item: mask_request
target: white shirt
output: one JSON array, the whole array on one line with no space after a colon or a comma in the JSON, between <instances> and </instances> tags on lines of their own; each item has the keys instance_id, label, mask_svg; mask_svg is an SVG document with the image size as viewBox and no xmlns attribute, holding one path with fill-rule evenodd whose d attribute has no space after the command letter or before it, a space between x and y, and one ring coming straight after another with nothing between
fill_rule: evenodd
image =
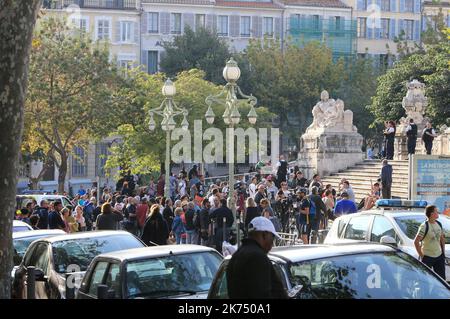
<instances>
[{"instance_id":1,"label":"white shirt","mask_svg":"<svg viewBox=\"0 0 450 319\"><path fill-rule=\"evenodd\" d=\"M256 185L253 183L252 182L249 186L249 196L254 199L257 191L256 189Z\"/></svg>"},{"instance_id":2,"label":"white shirt","mask_svg":"<svg viewBox=\"0 0 450 319\"><path fill-rule=\"evenodd\" d=\"M431 132L434 136L436 134L434 129L433 128ZM424 131L428 129L427 128L425 128L422 133L422 135L426 132Z\"/></svg>"},{"instance_id":3,"label":"white shirt","mask_svg":"<svg viewBox=\"0 0 450 319\"><path fill-rule=\"evenodd\" d=\"M180 197L184 196L186 193L186 182L183 180L182 180L178 183L179 189L179 193Z\"/></svg>"},{"instance_id":4,"label":"white shirt","mask_svg":"<svg viewBox=\"0 0 450 319\"><path fill-rule=\"evenodd\" d=\"M393 127L389 127L386 131L388 133L394 133L395 129Z\"/></svg>"}]
</instances>

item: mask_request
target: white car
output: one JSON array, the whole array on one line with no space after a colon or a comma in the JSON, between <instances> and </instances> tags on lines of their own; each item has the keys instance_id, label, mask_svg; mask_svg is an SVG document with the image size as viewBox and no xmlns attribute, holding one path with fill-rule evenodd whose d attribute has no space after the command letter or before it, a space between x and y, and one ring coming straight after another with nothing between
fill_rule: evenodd
<instances>
[{"instance_id":1,"label":"white car","mask_svg":"<svg viewBox=\"0 0 450 319\"><path fill-rule=\"evenodd\" d=\"M13 220L13 233L15 232L32 231L33 229L30 225L24 222L17 220Z\"/></svg>"},{"instance_id":2,"label":"white car","mask_svg":"<svg viewBox=\"0 0 450 319\"><path fill-rule=\"evenodd\" d=\"M358 241L364 241L390 243L395 244L401 250L418 259L418 254L414 245L414 240L419 227L426 219L424 212L424 208L411 208L399 207L394 209L385 207L377 207L377 208L359 213L341 216L334 221L332 226L325 239L324 244L329 244L346 243ZM445 232L446 244L445 246L446 280L450 282L450 218L444 215L440 215L439 220Z\"/></svg>"},{"instance_id":3,"label":"white car","mask_svg":"<svg viewBox=\"0 0 450 319\"><path fill-rule=\"evenodd\" d=\"M21 208L25 207L28 202L34 199L37 203L37 205L40 205L41 201L45 199L46 200L50 202L59 201L63 202L62 203L63 207L68 206L72 206L70 199L65 196L60 195L56 195L34 194L29 194L25 195L16 195L16 205L17 209L21 209Z\"/></svg>"}]
</instances>

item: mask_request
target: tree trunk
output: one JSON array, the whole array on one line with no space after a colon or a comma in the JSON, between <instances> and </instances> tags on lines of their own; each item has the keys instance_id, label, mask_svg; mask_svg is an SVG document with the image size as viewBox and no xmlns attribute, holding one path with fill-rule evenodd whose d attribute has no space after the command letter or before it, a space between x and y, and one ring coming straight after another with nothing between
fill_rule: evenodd
<instances>
[{"instance_id":1,"label":"tree trunk","mask_svg":"<svg viewBox=\"0 0 450 319\"><path fill-rule=\"evenodd\" d=\"M0 2L0 116L0 193L2 204L0 212L0 299L10 298L11 292L11 275L13 250L12 241L12 222L14 214L18 164L23 124L23 111L27 85L29 58L33 31L39 9L41 5L41 0L26 1L4 0Z\"/></svg>"},{"instance_id":2,"label":"tree trunk","mask_svg":"<svg viewBox=\"0 0 450 319\"><path fill-rule=\"evenodd\" d=\"M57 168L59 169L58 176L58 191L59 193L63 193L64 192L65 182L67 172L68 164L68 157L67 153L63 152L65 153L61 154L61 163L59 167Z\"/></svg>"}]
</instances>

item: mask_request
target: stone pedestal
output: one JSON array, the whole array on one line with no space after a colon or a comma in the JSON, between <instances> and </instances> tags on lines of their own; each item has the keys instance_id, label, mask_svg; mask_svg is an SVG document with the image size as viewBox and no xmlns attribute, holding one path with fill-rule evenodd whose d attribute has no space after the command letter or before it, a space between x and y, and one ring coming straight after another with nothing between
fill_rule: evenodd
<instances>
[{"instance_id":1,"label":"stone pedestal","mask_svg":"<svg viewBox=\"0 0 450 319\"><path fill-rule=\"evenodd\" d=\"M327 131L317 132L306 132L301 138L300 142L301 150L299 154L298 161L299 167L307 178L311 178L316 173L323 176L340 171L356 164L364 159L364 154L361 149L363 142L363 138L358 132L333 132Z\"/></svg>"}]
</instances>

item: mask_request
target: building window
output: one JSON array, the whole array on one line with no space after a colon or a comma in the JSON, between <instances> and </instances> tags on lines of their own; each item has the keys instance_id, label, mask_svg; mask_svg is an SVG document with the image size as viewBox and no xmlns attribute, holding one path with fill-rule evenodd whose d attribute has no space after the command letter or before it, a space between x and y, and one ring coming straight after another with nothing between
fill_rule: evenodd
<instances>
[{"instance_id":1,"label":"building window","mask_svg":"<svg viewBox=\"0 0 450 319\"><path fill-rule=\"evenodd\" d=\"M368 4L368 2L371 0L362 0L362 6L361 10L367 10Z\"/></svg>"},{"instance_id":2,"label":"building window","mask_svg":"<svg viewBox=\"0 0 450 319\"><path fill-rule=\"evenodd\" d=\"M405 27L404 32L405 30L405 36L406 40L413 40L413 31L414 21L412 20L404 20L405 22Z\"/></svg>"},{"instance_id":3,"label":"building window","mask_svg":"<svg viewBox=\"0 0 450 319\"><path fill-rule=\"evenodd\" d=\"M119 60L118 62L118 66L124 77L127 77L130 70L132 69L133 65L133 61L131 60Z\"/></svg>"},{"instance_id":4,"label":"building window","mask_svg":"<svg viewBox=\"0 0 450 319\"><path fill-rule=\"evenodd\" d=\"M263 20L263 35L265 35L271 37L272 37L274 33L273 18L271 17L264 17Z\"/></svg>"},{"instance_id":5,"label":"building window","mask_svg":"<svg viewBox=\"0 0 450 319\"><path fill-rule=\"evenodd\" d=\"M159 14L156 12L151 12L149 13L148 14L148 33L158 33L159 31Z\"/></svg>"},{"instance_id":6,"label":"building window","mask_svg":"<svg viewBox=\"0 0 450 319\"><path fill-rule=\"evenodd\" d=\"M148 51L148 72L149 74L153 74L157 73L158 69L158 51Z\"/></svg>"},{"instance_id":7,"label":"building window","mask_svg":"<svg viewBox=\"0 0 450 319\"><path fill-rule=\"evenodd\" d=\"M242 16L240 22L240 36L243 37L250 37L251 33L251 17L247 16Z\"/></svg>"},{"instance_id":8,"label":"building window","mask_svg":"<svg viewBox=\"0 0 450 319\"><path fill-rule=\"evenodd\" d=\"M380 38L383 39L388 39L389 37L389 31L390 19L383 19L385 18L381 19L381 31Z\"/></svg>"},{"instance_id":9,"label":"building window","mask_svg":"<svg viewBox=\"0 0 450 319\"><path fill-rule=\"evenodd\" d=\"M195 25L196 29L203 28L205 28L206 24L205 23L206 21L205 14L196 14L195 17Z\"/></svg>"},{"instance_id":10,"label":"building window","mask_svg":"<svg viewBox=\"0 0 450 319\"><path fill-rule=\"evenodd\" d=\"M381 0L381 11L385 11L386 12L390 11L390 1L392 0Z\"/></svg>"},{"instance_id":11,"label":"building window","mask_svg":"<svg viewBox=\"0 0 450 319\"><path fill-rule=\"evenodd\" d=\"M120 38L121 42L131 42L131 41L133 34L133 23L128 21L121 21L120 24Z\"/></svg>"},{"instance_id":12,"label":"building window","mask_svg":"<svg viewBox=\"0 0 450 319\"><path fill-rule=\"evenodd\" d=\"M341 29L341 25L342 21L340 16L336 16L335 19L335 30L339 30Z\"/></svg>"},{"instance_id":13,"label":"building window","mask_svg":"<svg viewBox=\"0 0 450 319\"><path fill-rule=\"evenodd\" d=\"M313 15L312 18L312 28L315 30L319 30L319 15Z\"/></svg>"},{"instance_id":14,"label":"building window","mask_svg":"<svg viewBox=\"0 0 450 319\"><path fill-rule=\"evenodd\" d=\"M87 155L84 149L76 146L74 149L72 159L72 176L77 177L83 177L87 175Z\"/></svg>"},{"instance_id":15,"label":"building window","mask_svg":"<svg viewBox=\"0 0 450 319\"><path fill-rule=\"evenodd\" d=\"M181 34L181 13L172 13L171 16L170 20L171 30L171 34Z\"/></svg>"},{"instance_id":16,"label":"building window","mask_svg":"<svg viewBox=\"0 0 450 319\"><path fill-rule=\"evenodd\" d=\"M405 12L412 12L413 14L414 10L414 0L405 0Z\"/></svg>"},{"instance_id":17,"label":"building window","mask_svg":"<svg viewBox=\"0 0 450 319\"><path fill-rule=\"evenodd\" d=\"M218 35L221 36L228 36L228 16L218 16Z\"/></svg>"},{"instance_id":18,"label":"building window","mask_svg":"<svg viewBox=\"0 0 450 319\"><path fill-rule=\"evenodd\" d=\"M87 20L86 18L82 18L78 19L74 18L73 20L72 18L72 23L74 27L78 29L83 33L87 33L88 31Z\"/></svg>"},{"instance_id":19,"label":"building window","mask_svg":"<svg viewBox=\"0 0 450 319\"><path fill-rule=\"evenodd\" d=\"M357 37L362 38L366 38L367 36L367 18L358 18L357 21Z\"/></svg>"},{"instance_id":20,"label":"building window","mask_svg":"<svg viewBox=\"0 0 450 319\"><path fill-rule=\"evenodd\" d=\"M109 40L110 38L110 21L108 20L98 20L97 23L97 39L100 40Z\"/></svg>"},{"instance_id":21,"label":"building window","mask_svg":"<svg viewBox=\"0 0 450 319\"><path fill-rule=\"evenodd\" d=\"M105 175L105 170L104 168L109 154L108 149L108 144L106 143L100 143L96 144L96 148L95 169L95 175L98 176L104 177Z\"/></svg>"}]
</instances>

